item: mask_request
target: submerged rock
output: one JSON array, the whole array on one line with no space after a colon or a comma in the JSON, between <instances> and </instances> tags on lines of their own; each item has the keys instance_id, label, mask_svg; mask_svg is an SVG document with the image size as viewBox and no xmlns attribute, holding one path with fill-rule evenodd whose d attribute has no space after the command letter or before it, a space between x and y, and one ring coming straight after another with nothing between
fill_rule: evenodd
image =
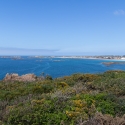
<instances>
[{"instance_id":1,"label":"submerged rock","mask_svg":"<svg viewBox=\"0 0 125 125\"><path fill-rule=\"evenodd\" d=\"M32 74L27 74L20 76L18 74L14 73L10 74L8 72L3 80L6 81L28 81L29 82L36 81L37 77L36 75Z\"/></svg>"}]
</instances>

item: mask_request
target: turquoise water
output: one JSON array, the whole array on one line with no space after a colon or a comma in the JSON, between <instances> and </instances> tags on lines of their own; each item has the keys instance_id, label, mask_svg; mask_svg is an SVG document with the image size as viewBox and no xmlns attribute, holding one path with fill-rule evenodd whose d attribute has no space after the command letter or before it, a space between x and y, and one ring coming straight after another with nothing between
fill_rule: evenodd
<instances>
[{"instance_id":1,"label":"turquoise water","mask_svg":"<svg viewBox=\"0 0 125 125\"><path fill-rule=\"evenodd\" d=\"M20 75L29 73L33 73L37 75L38 76L40 76L43 72L47 75L51 75L53 78L60 77L73 74L76 73L100 73L104 72L108 70L125 70L125 64L116 64L108 66L103 65L102 62L111 61L113 60L106 60L88 59L74 59L56 58L40 58L42 59L37 58L33 58L23 57L23 59L21 60L13 60L10 58L0 58L0 79L3 79L7 72L8 73L17 73Z\"/></svg>"}]
</instances>

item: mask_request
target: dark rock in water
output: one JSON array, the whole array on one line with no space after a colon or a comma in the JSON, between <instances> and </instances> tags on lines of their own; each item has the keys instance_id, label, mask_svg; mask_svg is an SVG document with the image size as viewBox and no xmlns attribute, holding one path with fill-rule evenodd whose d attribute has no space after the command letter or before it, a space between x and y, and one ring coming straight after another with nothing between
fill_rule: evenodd
<instances>
[{"instance_id":1,"label":"dark rock in water","mask_svg":"<svg viewBox=\"0 0 125 125\"><path fill-rule=\"evenodd\" d=\"M107 65L105 66L109 66L116 63L114 62L104 62L101 64Z\"/></svg>"},{"instance_id":2,"label":"dark rock in water","mask_svg":"<svg viewBox=\"0 0 125 125\"><path fill-rule=\"evenodd\" d=\"M113 64L125 64L125 62L103 62L101 63L107 66L109 66Z\"/></svg>"},{"instance_id":3,"label":"dark rock in water","mask_svg":"<svg viewBox=\"0 0 125 125\"><path fill-rule=\"evenodd\" d=\"M10 74L8 72L3 80L6 81L28 81L29 82L36 81L37 77L36 75L32 74L27 74L20 76L18 74L14 73Z\"/></svg>"}]
</instances>

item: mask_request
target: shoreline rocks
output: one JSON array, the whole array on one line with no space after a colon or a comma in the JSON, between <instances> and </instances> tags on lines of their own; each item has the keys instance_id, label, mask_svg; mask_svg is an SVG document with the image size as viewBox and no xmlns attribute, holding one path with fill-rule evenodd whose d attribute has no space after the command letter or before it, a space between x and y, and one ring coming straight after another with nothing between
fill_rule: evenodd
<instances>
[{"instance_id":1,"label":"shoreline rocks","mask_svg":"<svg viewBox=\"0 0 125 125\"><path fill-rule=\"evenodd\" d=\"M27 74L19 76L17 73L11 73L10 75L8 72L3 80L6 81L23 81L32 82L37 80L37 76L33 74Z\"/></svg>"}]
</instances>

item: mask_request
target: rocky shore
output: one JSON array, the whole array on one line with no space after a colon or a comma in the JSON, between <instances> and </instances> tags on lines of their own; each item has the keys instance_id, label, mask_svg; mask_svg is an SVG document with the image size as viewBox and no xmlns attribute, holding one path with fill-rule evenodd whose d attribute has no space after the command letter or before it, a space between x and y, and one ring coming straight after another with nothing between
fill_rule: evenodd
<instances>
[{"instance_id":1,"label":"rocky shore","mask_svg":"<svg viewBox=\"0 0 125 125\"><path fill-rule=\"evenodd\" d=\"M8 72L3 80L6 81L25 81L29 82L36 81L37 80L37 76L33 74L27 74L19 76L17 73L14 73L10 74Z\"/></svg>"}]
</instances>

